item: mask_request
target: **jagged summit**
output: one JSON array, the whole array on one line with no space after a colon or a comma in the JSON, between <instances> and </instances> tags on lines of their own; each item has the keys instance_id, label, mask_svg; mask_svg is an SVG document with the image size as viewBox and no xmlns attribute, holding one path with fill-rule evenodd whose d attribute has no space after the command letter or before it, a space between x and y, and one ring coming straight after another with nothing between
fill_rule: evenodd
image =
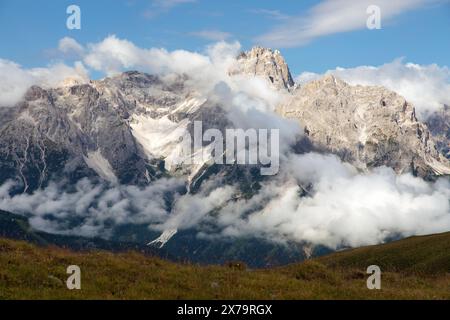
<instances>
[{"instance_id":1,"label":"jagged summit","mask_svg":"<svg viewBox=\"0 0 450 320\"><path fill-rule=\"evenodd\" d=\"M246 52L242 52L237 58L238 63L236 69L231 72L233 74L246 74L254 76L261 76L265 78L278 89L284 89L291 90L295 85L287 64L284 58L278 50L274 50L257 46Z\"/></svg>"},{"instance_id":2,"label":"jagged summit","mask_svg":"<svg viewBox=\"0 0 450 320\"><path fill-rule=\"evenodd\" d=\"M349 86L349 84L332 74L327 74L322 77L318 79L311 81L304 85L302 86L306 86L309 88L321 88L330 92L331 93L341 90Z\"/></svg>"},{"instance_id":3,"label":"jagged summit","mask_svg":"<svg viewBox=\"0 0 450 320\"><path fill-rule=\"evenodd\" d=\"M86 79L82 79L81 77L67 77L56 86L59 87L70 87L78 85L81 85L87 82Z\"/></svg>"}]
</instances>

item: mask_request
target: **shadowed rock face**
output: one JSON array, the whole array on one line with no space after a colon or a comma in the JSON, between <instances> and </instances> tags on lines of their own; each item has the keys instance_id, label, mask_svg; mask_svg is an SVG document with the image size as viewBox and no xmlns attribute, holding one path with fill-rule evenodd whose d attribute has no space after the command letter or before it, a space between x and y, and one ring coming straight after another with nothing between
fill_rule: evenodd
<instances>
[{"instance_id":1,"label":"shadowed rock face","mask_svg":"<svg viewBox=\"0 0 450 320\"><path fill-rule=\"evenodd\" d=\"M194 120L202 120L205 130L211 127L222 128L229 124L222 109L199 96L194 90L185 88L186 77L181 76L163 81L157 76L131 71L114 77L83 84L68 82L57 88L44 89L36 86L30 88L24 97L23 101L11 108L2 108L2 120L0 124L0 184L9 179L16 179L23 183L23 191L31 192L47 185L49 181L68 179L69 184L85 177L117 183L140 185L147 185L156 179L169 174L186 176L187 180L195 177L204 166L171 166L170 161L180 150L179 135L171 134L178 130L193 131L192 124Z\"/></svg>"},{"instance_id":2,"label":"shadowed rock face","mask_svg":"<svg viewBox=\"0 0 450 320\"><path fill-rule=\"evenodd\" d=\"M417 120L414 108L401 96L382 87L352 86L330 75L319 80L311 82L295 90L291 98L277 109L278 113L285 117L296 119L304 126L305 133L316 147L325 151L337 154L343 159L362 169L379 166L388 166L393 168L399 173L411 171L419 176L426 177L443 174L450 174L450 163L440 153L427 126Z\"/></svg>"},{"instance_id":3,"label":"shadowed rock face","mask_svg":"<svg viewBox=\"0 0 450 320\"><path fill-rule=\"evenodd\" d=\"M445 105L443 109L433 114L427 118L426 123L430 130L433 136L436 141L436 145L443 155L444 154L450 160L450 106Z\"/></svg>"},{"instance_id":4,"label":"shadowed rock face","mask_svg":"<svg viewBox=\"0 0 450 320\"><path fill-rule=\"evenodd\" d=\"M163 116L179 103L185 100L182 83L163 84L157 77L135 72L128 72L118 76L84 84L67 85L54 89L45 89L35 86L29 89L22 101L8 112L9 118L1 123L0 155L1 183L8 179L17 178L23 182L25 191L31 191L44 186L52 179L68 178L72 182L84 177L99 177L112 182L128 183L140 185L147 184L161 176L161 159L147 157L134 136L130 124L134 114L149 114L156 118Z\"/></svg>"}]
</instances>

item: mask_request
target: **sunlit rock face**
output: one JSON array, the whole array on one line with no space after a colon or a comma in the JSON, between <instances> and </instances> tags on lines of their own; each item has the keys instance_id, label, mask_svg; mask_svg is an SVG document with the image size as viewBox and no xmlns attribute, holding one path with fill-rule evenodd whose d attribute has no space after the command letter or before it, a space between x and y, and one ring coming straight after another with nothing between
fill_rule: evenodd
<instances>
[{"instance_id":1,"label":"sunlit rock face","mask_svg":"<svg viewBox=\"0 0 450 320\"><path fill-rule=\"evenodd\" d=\"M279 51L260 47L255 47L249 51L241 53L238 57L236 67L231 70L231 74L245 74L253 76L258 76L264 78L276 88L279 89L284 89L291 90L295 85L287 64L284 58Z\"/></svg>"},{"instance_id":2,"label":"sunlit rock face","mask_svg":"<svg viewBox=\"0 0 450 320\"><path fill-rule=\"evenodd\" d=\"M416 119L414 107L399 95L382 87L358 86L352 86L329 74L321 79L308 83L294 91L292 97L285 103L279 106L277 110L283 117L296 119L303 125L305 133L316 147L324 151L337 154L344 160L349 162L362 169L379 166L385 166L392 167L397 173L412 172L423 177L428 177L450 173L450 166L448 160L443 157L437 149L436 144L427 126Z\"/></svg>"}]
</instances>

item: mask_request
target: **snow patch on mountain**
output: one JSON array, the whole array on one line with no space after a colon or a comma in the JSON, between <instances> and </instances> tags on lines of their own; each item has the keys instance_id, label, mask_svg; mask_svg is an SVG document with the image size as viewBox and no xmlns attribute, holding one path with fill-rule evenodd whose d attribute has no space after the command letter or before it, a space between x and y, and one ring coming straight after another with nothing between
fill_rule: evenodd
<instances>
[{"instance_id":1,"label":"snow patch on mountain","mask_svg":"<svg viewBox=\"0 0 450 320\"><path fill-rule=\"evenodd\" d=\"M174 147L179 144L179 140L187 132L188 119L184 119L178 123L170 120L168 116L165 116L159 119L155 119L149 116L143 115L135 115L131 124L132 132L137 141L142 145L146 154L150 158L165 158L169 156Z\"/></svg>"}]
</instances>

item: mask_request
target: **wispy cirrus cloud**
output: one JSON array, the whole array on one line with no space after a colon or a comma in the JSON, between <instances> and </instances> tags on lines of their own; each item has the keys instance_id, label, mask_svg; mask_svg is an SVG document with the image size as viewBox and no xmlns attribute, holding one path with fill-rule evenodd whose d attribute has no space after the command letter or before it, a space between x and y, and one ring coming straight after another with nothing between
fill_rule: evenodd
<instances>
[{"instance_id":1,"label":"wispy cirrus cloud","mask_svg":"<svg viewBox=\"0 0 450 320\"><path fill-rule=\"evenodd\" d=\"M144 17L148 18L152 18L169 11L175 7L179 5L198 2L196 1L198 0L153 0L151 3L151 7L144 12Z\"/></svg>"},{"instance_id":2,"label":"wispy cirrus cloud","mask_svg":"<svg viewBox=\"0 0 450 320\"><path fill-rule=\"evenodd\" d=\"M276 20L285 20L289 18L289 16L285 14L284 14L279 10L273 10L265 9L259 8L261 9L256 9L250 10L250 13L256 14L263 15L271 19Z\"/></svg>"},{"instance_id":3,"label":"wispy cirrus cloud","mask_svg":"<svg viewBox=\"0 0 450 320\"><path fill-rule=\"evenodd\" d=\"M449 2L446 0L378 0L324 0L310 9L309 11L304 14L290 17L270 31L257 37L255 41L263 45L275 47L295 47L304 45L317 38L333 34L361 29L365 28L368 17L367 8L371 5L377 5L381 10L382 24L410 10L433 4L439 4Z\"/></svg>"},{"instance_id":4,"label":"wispy cirrus cloud","mask_svg":"<svg viewBox=\"0 0 450 320\"><path fill-rule=\"evenodd\" d=\"M164 8L169 8L169 9L178 5L186 3L192 3L198 1L196 0L154 0L153 3L154 6Z\"/></svg>"},{"instance_id":5,"label":"wispy cirrus cloud","mask_svg":"<svg viewBox=\"0 0 450 320\"><path fill-rule=\"evenodd\" d=\"M201 31L190 32L188 35L201 38L208 40L215 41L221 41L229 39L232 35L230 33L218 30L199 30Z\"/></svg>"}]
</instances>

